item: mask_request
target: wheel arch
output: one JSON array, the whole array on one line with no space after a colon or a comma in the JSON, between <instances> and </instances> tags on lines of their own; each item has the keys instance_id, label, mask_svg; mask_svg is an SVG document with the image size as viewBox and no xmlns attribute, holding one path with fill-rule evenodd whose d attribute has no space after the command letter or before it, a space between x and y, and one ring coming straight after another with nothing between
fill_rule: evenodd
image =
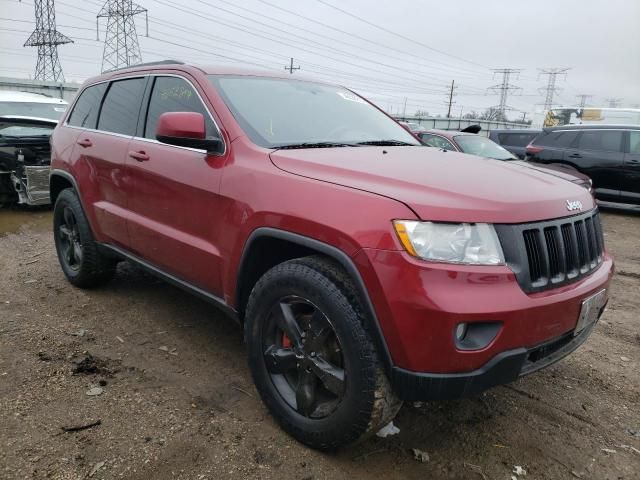
<instances>
[{"instance_id":1,"label":"wheel arch","mask_svg":"<svg viewBox=\"0 0 640 480\"><path fill-rule=\"evenodd\" d=\"M285 261L312 255L323 255L335 261L342 266L354 283L366 313L365 320L365 327L371 336L387 374L390 374L393 363L372 302L363 279L353 261L346 253L334 246L315 239L291 232L270 227L260 227L252 232L245 243L244 249L239 264L236 286L235 305L239 319L243 321L244 313L249 296L253 287L264 273L274 266Z\"/></svg>"},{"instance_id":2,"label":"wheel arch","mask_svg":"<svg viewBox=\"0 0 640 480\"><path fill-rule=\"evenodd\" d=\"M76 181L73 176L64 170L52 169L50 175L49 184L51 204L55 205L57 198L62 191L67 188L73 188L79 197L79 192Z\"/></svg>"}]
</instances>

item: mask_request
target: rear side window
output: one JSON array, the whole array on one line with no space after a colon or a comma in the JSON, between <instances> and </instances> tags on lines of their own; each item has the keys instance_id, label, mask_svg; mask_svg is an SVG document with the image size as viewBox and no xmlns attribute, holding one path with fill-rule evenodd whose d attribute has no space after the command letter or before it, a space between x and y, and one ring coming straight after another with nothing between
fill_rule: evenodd
<instances>
[{"instance_id":1,"label":"rear side window","mask_svg":"<svg viewBox=\"0 0 640 480\"><path fill-rule=\"evenodd\" d=\"M137 78L112 82L104 100L98 123L98 129L102 130L131 136L135 135L138 117L145 84L145 78Z\"/></svg>"},{"instance_id":2,"label":"rear side window","mask_svg":"<svg viewBox=\"0 0 640 480\"><path fill-rule=\"evenodd\" d=\"M536 135L536 133L502 133L498 135L499 144L504 145L520 147L526 147Z\"/></svg>"},{"instance_id":3,"label":"rear side window","mask_svg":"<svg viewBox=\"0 0 640 480\"><path fill-rule=\"evenodd\" d=\"M537 137L533 143L539 146L543 146L561 148L568 148L572 146L579 133L578 131L574 130L570 131L560 131L544 132Z\"/></svg>"},{"instance_id":4,"label":"rear side window","mask_svg":"<svg viewBox=\"0 0 640 480\"><path fill-rule=\"evenodd\" d=\"M145 138L155 139L155 132L158 120L161 114L168 112L192 112L201 113L205 119L206 133L207 137L219 137L214 124L208 112L194 89L186 80L176 77L157 77L155 81L149 104L145 129Z\"/></svg>"},{"instance_id":5,"label":"rear side window","mask_svg":"<svg viewBox=\"0 0 640 480\"><path fill-rule=\"evenodd\" d=\"M74 126L95 129L97 122L98 114L103 96L108 83L101 83L87 88L81 93L68 119L68 124Z\"/></svg>"},{"instance_id":6,"label":"rear side window","mask_svg":"<svg viewBox=\"0 0 640 480\"><path fill-rule=\"evenodd\" d=\"M630 142L628 151L632 154L640 154L640 131L630 131L629 134L629 140Z\"/></svg>"},{"instance_id":7,"label":"rear side window","mask_svg":"<svg viewBox=\"0 0 640 480\"><path fill-rule=\"evenodd\" d=\"M595 131L583 131L579 141L578 148L582 150L601 151L617 152L622 150L622 142L623 132L621 131L593 130Z\"/></svg>"}]
</instances>

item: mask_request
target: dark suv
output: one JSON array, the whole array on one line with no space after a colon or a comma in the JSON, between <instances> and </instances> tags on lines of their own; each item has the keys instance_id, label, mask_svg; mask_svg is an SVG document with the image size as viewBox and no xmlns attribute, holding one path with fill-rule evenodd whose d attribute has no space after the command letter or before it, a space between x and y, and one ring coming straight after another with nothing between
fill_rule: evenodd
<instances>
[{"instance_id":1,"label":"dark suv","mask_svg":"<svg viewBox=\"0 0 640 480\"><path fill-rule=\"evenodd\" d=\"M591 178L595 195L598 199L615 202L640 204L640 126L592 125L567 125L562 127L546 128L527 146L527 160L542 163L563 164L574 168Z\"/></svg>"},{"instance_id":2,"label":"dark suv","mask_svg":"<svg viewBox=\"0 0 640 480\"><path fill-rule=\"evenodd\" d=\"M524 159L526 154L526 146L542 131L533 129L505 129L499 130L489 130L488 138L500 145L520 159Z\"/></svg>"},{"instance_id":3,"label":"dark suv","mask_svg":"<svg viewBox=\"0 0 640 480\"><path fill-rule=\"evenodd\" d=\"M587 190L554 176L510 162L481 161L469 155L426 148L387 114L346 88L287 76L170 63L142 66L113 72L88 80L52 136L51 195L54 206L54 238L60 264L69 282L84 289L110 281L120 260L130 261L218 306L243 325L251 372L260 396L284 430L314 448L335 449L374 432L391 420L404 400L448 399L471 395L543 368L567 355L587 339L606 304L613 263L605 249L598 210Z\"/></svg>"}]
</instances>

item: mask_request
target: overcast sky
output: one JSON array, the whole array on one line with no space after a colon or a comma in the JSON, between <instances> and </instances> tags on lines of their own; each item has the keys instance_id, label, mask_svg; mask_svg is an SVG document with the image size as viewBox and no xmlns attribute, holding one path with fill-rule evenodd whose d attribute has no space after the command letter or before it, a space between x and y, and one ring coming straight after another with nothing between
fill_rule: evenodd
<instances>
[{"instance_id":1,"label":"overcast sky","mask_svg":"<svg viewBox=\"0 0 640 480\"><path fill-rule=\"evenodd\" d=\"M545 85L547 77L539 74L538 68L569 68L566 78L559 78L555 103L575 106L577 93L594 95L587 103L605 107L607 97L622 98L621 106L640 106L640 0L457 0L439 1L400 0L377 2L367 0L226 0L140 0L136 3L149 10L149 37L145 37L144 14L135 17L144 62L170 57L201 64L239 64L282 71L292 56L300 70L295 73L344 84L357 90L386 109L401 114L406 100L407 115L418 109L434 114L446 114L447 89L453 79L457 85L453 115L481 110L498 103L498 96L486 89L501 82L500 75L493 76L492 68L522 68L520 75L510 80L523 91L509 97L508 104L516 109L508 115L513 118L532 111L544 98L537 89ZM55 0L58 30L76 41L58 48L66 80L80 81L100 72L103 43L96 40L95 17L104 2L97 0ZM21 47L34 27L34 0L0 0L0 75L27 78L34 73L37 49ZM103 41L106 19L101 19L99 37Z\"/></svg>"}]
</instances>

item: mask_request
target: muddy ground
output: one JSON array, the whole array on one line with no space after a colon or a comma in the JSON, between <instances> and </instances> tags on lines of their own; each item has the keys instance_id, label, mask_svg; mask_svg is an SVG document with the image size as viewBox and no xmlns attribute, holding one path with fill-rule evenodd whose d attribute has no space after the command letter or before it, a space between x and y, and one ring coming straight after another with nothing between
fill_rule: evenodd
<instances>
[{"instance_id":1,"label":"muddy ground","mask_svg":"<svg viewBox=\"0 0 640 480\"><path fill-rule=\"evenodd\" d=\"M105 288L88 292L73 288L65 281L53 252L49 210L0 210L0 479L50 478L57 479L243 479L247 478L312 479L510 479L515 465L527 470L526 479L639 479L640 471L640 212L607 210L603 215L608 247L616 257L618 271L613 284L610 306L588 342L561 363L507 386L496 388L474 399L403 407L395 421L401 434L385 439L375 438L336 455L321 454L299 445L278 428L260 401L250 379L240 329L207 304L128 265L120 264L118 277ZM414 460L413 448L429 453L425 463ZM79 431L62 430L97 422L101 424ZM99 396L86 395L95 386L103 390Z\"/></svg>"}]
</instances>

